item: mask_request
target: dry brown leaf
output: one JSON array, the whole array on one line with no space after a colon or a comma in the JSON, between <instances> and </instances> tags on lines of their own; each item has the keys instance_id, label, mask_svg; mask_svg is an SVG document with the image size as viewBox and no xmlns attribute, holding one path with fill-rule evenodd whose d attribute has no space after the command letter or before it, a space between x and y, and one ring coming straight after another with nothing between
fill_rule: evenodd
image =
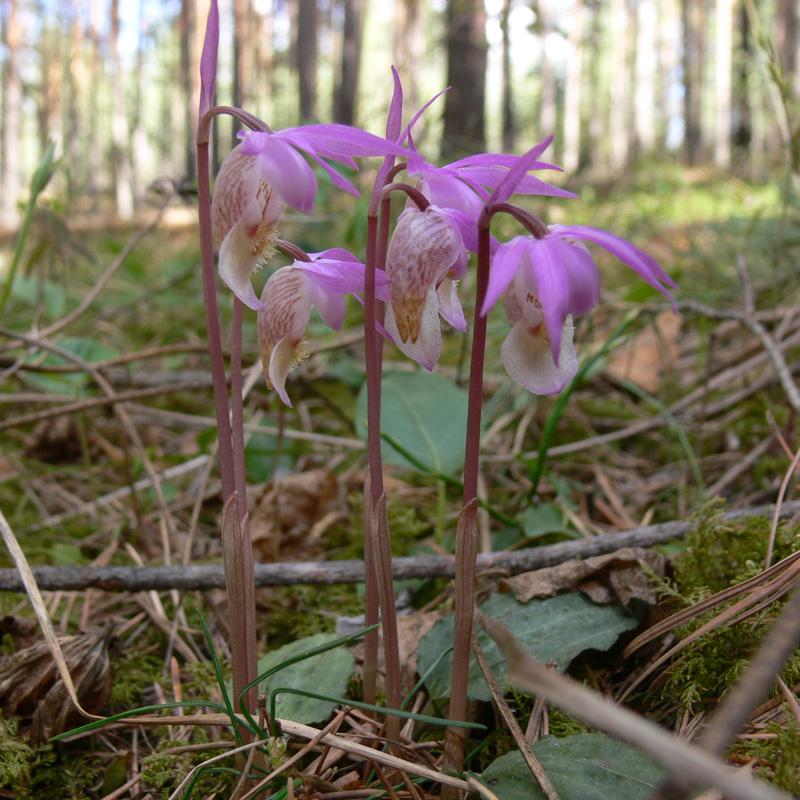
<instances>
[{"instance_id":1,"label":"dry brown leaf","mask_svg":"<svg viewBox=\"0 0 800 800\"><path fill-rule=\"evenodd\" d=\"M623 548L612 553L584 559L571 559L555 566L521 574L504 580L502 585L513 591L517 600L523 603L538 597L550 597L563 590L581 590L596 602L605 603L619 601L626 605L634 598L653 604L655 600L648 576L642 568L643 563L655 574L663 577L666 560L664 556L656 551L642 548Z\"/></svg>"},{"instance_id":2,"label":"dry brown leaf","mask_svg":"<svg viewBox=\"0 0 800 800\"><path fill-rule=\"evenodd\" d=\"M681 323L679 317L670 311L661 312L654 320L653 324L641 330L632 341L618 349L607 370L611 375L619 379L626 379L636 384L646 391L652 393L658 390L664 378L672 369L679 354L678 339Z\"/></svg>"},{"instance_id":3,"label":"dry brown leaf","mask_svg":"<svg viewBox=\"0 0 800 800\"><path fill-rule=\"evenodd\" d=\"M250 519L250 530L253 546L261 562L303 560L320 556L324 549L316 535L315 526L326 517L331 521L347 513L346 499L335 474L327 469L316 469L307 472L289 475L266 486L257 498Z\"/></svg>"},{"instance_id":4,"label":"dry brown leaf","mask_svg":"<svg viewBox=\"0 0 800 800\"><path fill-rule=\"evenodd\" d=\"M32 717L30 733L33 740L44 740L73 726L81 717L60 677L48 643L42 640L0 661L0 707L4 715ZM87 634L58 637L79 700L83 708L90 713L98 713L106 703L112 687L112 675L108 651L109 634Z\"/></svg>"}]
</instances>

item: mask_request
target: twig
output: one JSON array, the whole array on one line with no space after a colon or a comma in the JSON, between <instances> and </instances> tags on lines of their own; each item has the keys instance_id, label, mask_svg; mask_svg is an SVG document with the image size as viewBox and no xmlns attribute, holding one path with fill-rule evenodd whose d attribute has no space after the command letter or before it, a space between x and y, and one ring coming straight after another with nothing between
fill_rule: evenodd
<instances>
[{"instance_id":1,"label":"twig","mask_svg":"<svg viewBox=\"0 0 800 800\"><path fill-rule=\"evenodd\" d=\"M70 590L96 588L108 591L138 591L153 589L205 590L224 587L222 567L213 566L149 567L110 566L106 567L36 567L33 572L43 590ZM642 527L633 530L517 551L482 554L478 555L478 569L483 570L500 570L515 574L551 566L573 558L586 558L612 552L623 547L648 547L683 538L693 527L692 521L678 521ZM359 560L295 563L255 564L256 585L260 587L280 585L358 583L364 580L364 563ZM396 579L453 576L455 572L454 556L430 556L394 558L394 575ZM760 506L728 512L723 518L730 522L749 516L765 516L772 513L772 506ZM0 591L22 591L22 584L14 569L0 570ZM782 519L800 512L800 500L783 504L779 512Z\"/></svg>"},{"instance_id":2,"label":"twig","mask_svg":"<svg viewBox=\"0 0 800 800\"><path fill-rule=\"evenodd\" d=\"M158 386L121 392L108 396L83 400L23 415L0 421L0 431L34 423L53 418L82 412L92 408L103 407L156 396L187 391L195 391L212 387L210 378L172 384L168 383Z\"/></svg>"}]
</instances>

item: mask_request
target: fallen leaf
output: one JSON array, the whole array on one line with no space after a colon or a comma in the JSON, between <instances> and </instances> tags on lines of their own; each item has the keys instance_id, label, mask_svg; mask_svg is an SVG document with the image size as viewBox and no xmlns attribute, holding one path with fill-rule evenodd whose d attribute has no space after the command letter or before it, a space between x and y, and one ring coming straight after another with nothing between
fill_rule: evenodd
<instances>
[{"instance_id":1,"label":"fallen leaf","mask_svg":"<svg viewBox=\"0 0 800 800\"><path fill-rule=\"evenodd\" d=\"M42 640L0 661L0 708L4 715L31 717L30 735L33 740L42 741L67 730L78 720L85 720L75 708L59 675L48 644ZM58 637L81 705L90 713L95 713L102 709L109 697L112 685L112 674L108 650L110 635L106 633Z\"/></svg>"},{"instance_id":2,"label":"fallen leaf","mask_svg":"<svg viewBox=\"0 0 800 800\"><path fill-rule=\"evenodd\" d=\"M503 580L501 586L514 592L516 599L523 603L538 597L549 597L565 590L581 590L597 603L621 602L627 606L633 598L653 604L655 600L647 573L642 569L642 564L658 576L663 576L666 560L664 556L656 551L643 548L623 548L612 553L584 559L572 559L557 565L525 573Z\"/></svg>"},{"instance_id":3,"label":"fallen leaf","mask_svg":"<svg viewBox=\"0 0 800 800\"><path fill-rule=\"evenodd\" d=\"M681 322L679 317L667 310L656 316L651 325L641 330L632 341L619 348L606 370L614 377L631 381L650 393L655 393L661 385L665 375L669 374L674 365L679 353L678 340Z\"/></svg>"},{"instance_id":4,"label":"fallen leaf","mask_svg":"<svg viewBox=\"0 0 800 800\"><path fill-rule=\"evenodd\" d=\"M266 485L256 500L250 519L250 533L253 546L261 562L304 560L320 556L324 551L321 535L323 531L321 522L331 522L347 514L346 499L335 474L329 469L316 469L307 472L289 475Z\"/></svg>"}]
</instances>

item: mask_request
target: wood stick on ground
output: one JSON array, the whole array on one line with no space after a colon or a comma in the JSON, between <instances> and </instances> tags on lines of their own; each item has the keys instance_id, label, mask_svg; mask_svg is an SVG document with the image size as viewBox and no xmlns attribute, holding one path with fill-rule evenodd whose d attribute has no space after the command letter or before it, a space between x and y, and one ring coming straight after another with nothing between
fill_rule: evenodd
<instances>
[{"instance_id":1,"label":"wood stick on ground","mask_svg":"<svg viewBox=\"0 0 800 800\"><path fill-rule=\"evenodd\" d=\"M34 567L33 571L41 590L78 590L92 587L109 591L180 590L206 590L225 587L222 565L196 566L173 566L144 567L117 566L99 567ZM612 552L623 547L648 547L683 538L694 526L690 520L657 524L619 533L609 533L583 540L567 542L516 551L478 554L478 570L505 570L511 575L555 565L573 558L587 558ZM364 571L363 560L273 563L255 565L255 578L257 587L284 585L356 583L363 581ZM394 558L394 579L454 576L454 556L431 556ZM723 516L727 522L747 517L772 515L773 506L760 506L732 511ZM23 591L22 581L14 569L2 569L0 573L0 591ZM779 516L784 519L800 512L800 500L782 504Z\"/></svg>"}]
</instances>

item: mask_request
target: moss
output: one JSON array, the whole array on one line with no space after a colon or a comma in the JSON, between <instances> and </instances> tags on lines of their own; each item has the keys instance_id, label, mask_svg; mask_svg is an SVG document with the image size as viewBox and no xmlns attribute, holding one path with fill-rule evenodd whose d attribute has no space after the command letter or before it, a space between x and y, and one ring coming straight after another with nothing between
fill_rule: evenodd
<instances>
[{"instance_id":1,"label":"moss","mask_svg":"<svg viewBox=\"0 0 800 800\"><path fill-rule=\"evenodd\" d=\"M31 744L18 734L18 720L0 716L0 788L12 790L15 800L33 800L46 797L67 800L84 800L102 779L103 770L101 760L81 752L73 752L68 746L57 750L51 744Z\"/></svg>"},{"instance_id":2,"label":"moss","mask_svg":"<svg viewBox=\"0 0 800 800\"><path fill-rule=\"evenodd\" d=\"M115 676L109 701L110 707L115 710L133 707L139 703L143 690L164 680L162 673L164 663L162 658L154 654L144 653L136 648L128 648L120 657L114 660Z\"/></svg>"},{"instance_id":3,"label":"moss","mask_svg":"<svg viewBox=\"0 0 800 800\"><path fill-rule=\"evenodd\" d=\"M160 741L157 752L146 756L142 762L142 783L165 795L176 788L193 769L209 759L221 755L223 751L217 748L202 749L189 752L168 752L179 751L188 744L206 744L209 740L206 732L201 726L193 729L189 741L165 738ZM217 762L207 770L201 769L192 788L192 797L228 796L237 776L233 772L235 765L235 755Z\"/></svg>"},{"instance_id":4,"label":"moss","mask_svg":"<svg viewBox=\"0 0 800 800\"><path fill-rule=\"evenodd\" d=\"M684 548L676 558L674 582L658 581L657 588L662 599L668 598L680 607L688 607L700 600L758 574L763 570L770 532L770 519L753 517L734 522L723 520L724 504L717 500L706 504L695 517L696 528L686 537ZM770 628L782 604L778 601L757 614L735 625L717 627L684 649L666 672L662 701L665 708L677 704L693 713L717 702L740 675ZM773 563L800 548L800 526L787 523L778 526ZM720 613L724 607L718 607L699 616L675 631L680 641ZM786 663L783 673L786 681L793 686L800 678L800 656L796 655Z\"/></svg>"},{"instance_id":5,"label":"moss","mask_svg":"<svg viewBox=\"0 0 800 800\"><path fill-rule=\"evenodd\" d=\"M783 723L771 722L766 725L766 732L774 735L775 738L763 740L750 740L731 748L730 756L739 756L745 759L757 758L760 763L759 774L767 778L778 787L796 796L800 790L800 727L795 717L788 708L784 707L785 717Z\"/></svg>"}]
</instances>

